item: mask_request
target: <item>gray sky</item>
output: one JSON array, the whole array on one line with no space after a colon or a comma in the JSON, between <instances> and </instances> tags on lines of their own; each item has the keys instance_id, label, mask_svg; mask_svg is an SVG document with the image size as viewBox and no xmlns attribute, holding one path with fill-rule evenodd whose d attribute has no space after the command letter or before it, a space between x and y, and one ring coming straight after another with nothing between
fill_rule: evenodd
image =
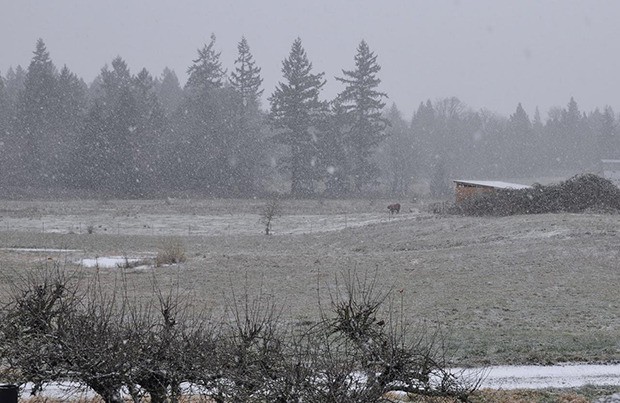
<instances>
[{"instance_id":1,"label":"gray sky","mask_svg":"<svg viewBox=\"0 0 620 403\"><path fill-rule=\"evenodd\" d=\"M181 0L2 0L0 10L0 73L4 76L9 66L28 66L37 37L43 38L54 62L59 67L65 64L89 83L117 54L125 59L134 74L144 67L158 77L165 66L172 67L184 84L187 69L200 47L215 33L224 64L230 71L237 53L236 44L245 34L257 62L262 68L266 97L281 78L281 62L288 54L293 40L299 35L317 72L324 71L328 81L323 97L331 98L342 88L332 77L341 74L341 69L351 69L356 48L362 38L366 40L381 64L382 88L408 119L421 101L455 96L474 109L484 108L507 115L513 112L520 101L531 117L537 105L545 119L549 107L566 105L572 95L585 112L608 104L620 112L620 52L617 45L620 32L620 1L584 0L539 1L531 0L349 0L223 0L219 1Z\"/></svg>"}]
</instances>

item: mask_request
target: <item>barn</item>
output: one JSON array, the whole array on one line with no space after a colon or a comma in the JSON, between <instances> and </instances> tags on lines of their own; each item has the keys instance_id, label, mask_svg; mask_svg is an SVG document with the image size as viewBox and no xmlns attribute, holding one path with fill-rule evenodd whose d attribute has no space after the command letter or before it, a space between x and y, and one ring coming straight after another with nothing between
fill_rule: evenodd
<instances>
[{"instance_id":1,"label":"barn","mask_svg":"<svg viewBox=\"0 0 620 403\"><path fill-rule=\"evenodd\" d=\"M519 184L497 181L464 180L453 180L456 186L455 194L457 203L461 202L469 197L485 192L492 192L498 189L523 189L530 188L531 186Z\"/></svg>"}]
</instances>

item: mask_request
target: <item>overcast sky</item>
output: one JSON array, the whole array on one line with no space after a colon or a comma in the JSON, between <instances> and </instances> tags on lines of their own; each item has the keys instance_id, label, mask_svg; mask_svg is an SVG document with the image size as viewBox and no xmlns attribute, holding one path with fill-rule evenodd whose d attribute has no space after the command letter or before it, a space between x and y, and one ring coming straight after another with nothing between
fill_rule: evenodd
<instances>
[{"instance_id":1,"label":"overcast sky","mask_svg":"<svg viewBox=\"0 0 620 403\"><path fill-rule=\"evenodd\" d=\"M527 0L350 0L225 0L219 1L193 0L2 0L0 10L0 73L4 76L9 66L28 65L38 37L43 38L54 62L59 67L65 64L89 83L117 54L125 59L134 74L144 67L157 77L167 65L185 82L187 69L211 33L215 34L224 65L230 70L237 53L236 46L242 35L247 38L256 61L261 66L266 97L281 78L281 62L288 55L293 39L300 37L316 72L325 71L328 82L323 96L331 99L342 87L332 78L352 66L356 47L363 38L378 56L382 89L408 118L421 101L455 96L474 109L484 108L507 115L513 113L520 101L531 117L537 105L544 117L551 106L566 106L572 95L584 111L608 105L620 112L620 1L574 0L543 1Z\"/></svg>"}]
</instances>

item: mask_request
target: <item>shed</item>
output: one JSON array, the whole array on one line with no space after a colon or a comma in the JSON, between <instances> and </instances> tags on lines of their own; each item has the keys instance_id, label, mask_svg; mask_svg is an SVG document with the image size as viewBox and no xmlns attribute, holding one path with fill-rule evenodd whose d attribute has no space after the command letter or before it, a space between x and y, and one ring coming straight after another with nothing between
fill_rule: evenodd
<instances>
[{"instance_id":1,"label":"shed","mask_svg":"<svg viewBox=\"0 0 620 403\"><path fill-rule=\"evenodd\" d=\"M456 186L456 202L458 203L474 195L485 192L492 192L498 189L524 189L531 188L531 186L513 183L498 181L465 180L453 180Z\"/></svg>"}]
</instances>

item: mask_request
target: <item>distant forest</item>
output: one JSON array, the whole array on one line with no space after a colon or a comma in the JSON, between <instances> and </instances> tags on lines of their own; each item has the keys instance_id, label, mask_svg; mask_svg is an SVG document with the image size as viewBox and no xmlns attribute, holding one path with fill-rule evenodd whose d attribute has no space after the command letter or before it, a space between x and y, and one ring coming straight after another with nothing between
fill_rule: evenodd
<instances>
[{"instance_id":1,"label":"distant forest","mask_svg":"<svg viewBox=\"0 0 620 403\"><path fill-rule=\"evenodd\" d=\"M5 195L73 195L89 197L159 197L186 194L220 197L264 197L277 193L298 197L352 197L366 195L413 197L422 183L434 198L450 193L450 179L490 179L535 178L600 170L600 159L620 157L618 119L610 106L588 112L581 111L572 97L565 107L552 108L544 120L537 108L531 118L519 103L509 118L486 110L473 111L456 98L428 100L406 117L394 104L387 106L388 94L381 92L380 65L376 55L363 40L337 79L342 91L333 100L324 100L320 93L326 81L325 73L315 71L299 37L293 42L289 55L282 61L282 77L275 89L263 89L260 68L254 61L248 41L243 37L237 46L238 56L233 66L222 66L214 35L210 41L197 51L196 59L188 61L187 82L182 86L175 72L167 68L157 77L145 69L132 73L121 56L109 62L92 83L86 83L66 66L55 67L43 40L38 40L29 66L10 68L0 79L0 191ZM261 105L262 94L267 91L268 105Z\"/></svg>"}]
</instances>

